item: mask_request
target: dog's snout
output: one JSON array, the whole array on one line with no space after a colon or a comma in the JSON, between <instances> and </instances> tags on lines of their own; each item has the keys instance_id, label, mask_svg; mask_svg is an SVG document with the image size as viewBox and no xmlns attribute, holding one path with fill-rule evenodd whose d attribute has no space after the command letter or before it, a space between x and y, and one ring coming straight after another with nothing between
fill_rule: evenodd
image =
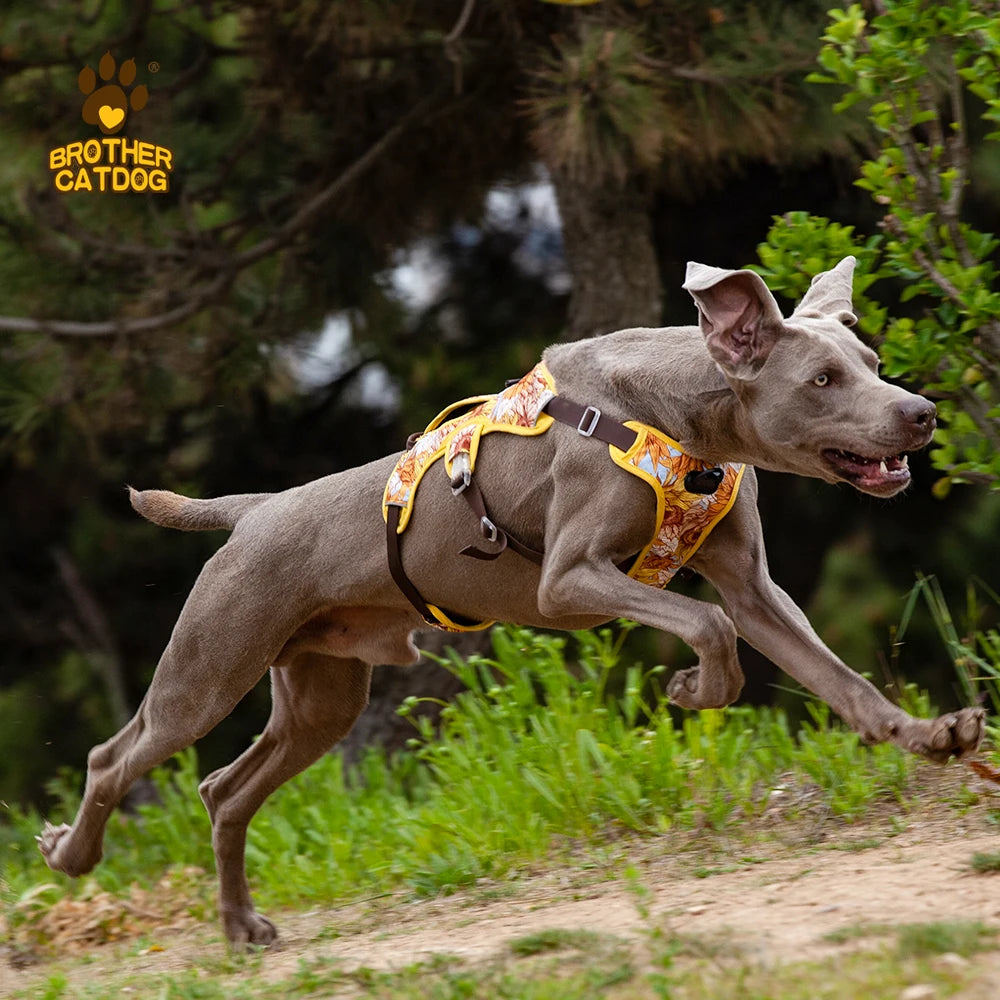
<instances>
[{"instance_id":1,"label":"dog's snout","mask_svg":"<svg viewBox=\"0 0 1000 1000\"><path fill-rule=\"evenodd\" d=\"M901 418L904 422L925 430L933 430L936 424L936 407L934 403L920 396L912 395L898 405L898 411Z\"/></svg>"}]
</instances>

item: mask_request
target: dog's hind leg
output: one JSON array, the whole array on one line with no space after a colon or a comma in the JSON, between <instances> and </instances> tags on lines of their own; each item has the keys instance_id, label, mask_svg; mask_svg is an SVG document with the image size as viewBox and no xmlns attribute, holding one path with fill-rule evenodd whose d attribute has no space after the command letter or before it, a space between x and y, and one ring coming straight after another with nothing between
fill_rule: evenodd
<instances>
[{"instance_id":1,"label":"dog's hind leg","mask_svg":"<svg viewBox=\"0 0 1000 1000\"><path fill-rule=\"evenodd\" d=\"M271 944L277 933L273 924L254 910L245 871L245 846L248 823L267 797L283 783L309 766L347 734L368 701L371 667L363 661L303 652L288 666L272 668L272 712L264 732L254 744L230 765L209 775L201 784L199 791L212 820L213 840L219 883L219 911L226 935L233 946Z\"/></svg>"},{"instance_id":2,"label":"dog's hind leg","mask_svg":"<svg viewBox=\"0 0 1000 1000\"><path fill-rule=\"evenodd\" d=\"M197 740L224 719L261 677L280 649L290 629L264 602L251 600L252 593L268 593L267 567L262 559L247 572L239 553L226 546L206 564L186 603L148 689L135 715L114 737L90 750L84 796L72 826L45 826L38 844L50 868L74 876L89 872L101 859L104 828L111 812L137 778ZM235 568L242 568L240 589L229 583Z\"/></svg>"}]
</instances>

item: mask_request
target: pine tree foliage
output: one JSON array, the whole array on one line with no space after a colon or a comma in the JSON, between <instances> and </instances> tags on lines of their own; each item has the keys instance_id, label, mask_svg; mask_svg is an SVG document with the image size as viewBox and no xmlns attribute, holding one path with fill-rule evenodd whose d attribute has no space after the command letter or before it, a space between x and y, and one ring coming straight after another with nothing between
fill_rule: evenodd
<instances>
[{"instance_id":1,"label":"pine tree foliage","mask_svg":"<svg viewBox=\"0 0 1000 1000\"><path fill-rule=\"evenodd\" d=\"M707 179L718 179L726 169L748 158L801 163L832 152L845 152L865 135L857 120L836 118L824 101L802 82L815 63L817 25L821 23L828 3L736 2L711 4L678 2L644 5L608 2L579 13L575 24L552 36L550 50L541 49L526 107L535 124L533 137L544 160L600 181L607 174L623 182L630 172L643 171L652 182L701 189Z\"/></svg>"}]
</instances>

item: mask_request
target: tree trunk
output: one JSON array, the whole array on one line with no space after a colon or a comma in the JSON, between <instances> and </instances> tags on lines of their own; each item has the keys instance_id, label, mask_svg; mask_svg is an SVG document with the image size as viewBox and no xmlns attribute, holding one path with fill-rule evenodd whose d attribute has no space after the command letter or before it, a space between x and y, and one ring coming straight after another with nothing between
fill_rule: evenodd
<instances>
[{"instance_id":1,"label":"tree trunk","mask_svg":"<svg viewBox=\"0 0 1000 1000\"><path fill-rule=\"evenodd\" d=\"M573 281L565 340L576 340L632 326L659 326L662 320L662 285L652 237L648 200L635 182L623 185L611 180L589 185L563 168L551 170L561 221L565 256Z\"/></svg>"},{"instance_id":2,"label":"tree trunk","mask_svg":"<svg viewBox=\"0 0 1000 1000\"><path fill-rule=\"evenodd\" d=\"M407 697L432 699L417 706L412 715L416 717L429 715L436 720L440 713L440 701L447 702L462 690L464 686L447 670L425 656L413 667L379 666L373 670L370 703L349 734L338 746L348 763L356 762L366 746L377 745L391 753L404 748L408 740L417 734L412 718L399 716L396 710ZM488 655L492 653L488 631L458 634L435 631L419 633L417 644L420 649L438 655L442 655L449 645L464 657L474 654Z\"/></svg>"},{"instance_id":3,"label":"tree trunk","mask_svg":"<svg viewBox=\"0 0 1000 1000\"><path fill-rule=\"evenodd\" d=\"M573 282L565 340L575 340L631 326L658 326L661 322L662 289L645 197L636 185L624 186L611 181L589 187L562 170L551 172L562 223L564 251ZM356 760L363 746L377 743L390 751L401 749L414 734L413 722L396 714L397 707L409 696L449 701L462 687L450 673L426 658L411 668L381 667L374 670L370 705L340 747L349 761ZM491 653L489 632L454 634L430 632L421 634L418 645L437 654L450 645L463 655ZM441 708L432 701L420 705L419 713L437 717ZM520 558L512 553L504 558Z\"/></svg>"}]
</instances>

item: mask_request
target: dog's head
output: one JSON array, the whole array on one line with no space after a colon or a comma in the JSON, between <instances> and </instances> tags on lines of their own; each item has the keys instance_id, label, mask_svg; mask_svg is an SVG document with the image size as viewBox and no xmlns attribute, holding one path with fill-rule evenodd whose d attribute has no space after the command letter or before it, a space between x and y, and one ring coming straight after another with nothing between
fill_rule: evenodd
<instances>
[{"instance_id":1,"label":"dog's head","mask_svg":"<svg viewBox=\"0 0 1000 1000\"><path fill-rule=\"evenodd\" d=\"M752 270L731 271L689 262L685 284L698 306L700 325L709 352L740 401L741 417L760 441L769 460L768 467L836 482L842 481L875 496L890 496L907 487L910 479L906 453L928 445L935 428L935 407L929 400L879 379L877 355L849 329L856 321L851 302L854 257L847 257L831 270L818 274L792 315L786 320L763 280Z\"/></svg>"}]
</instances>

